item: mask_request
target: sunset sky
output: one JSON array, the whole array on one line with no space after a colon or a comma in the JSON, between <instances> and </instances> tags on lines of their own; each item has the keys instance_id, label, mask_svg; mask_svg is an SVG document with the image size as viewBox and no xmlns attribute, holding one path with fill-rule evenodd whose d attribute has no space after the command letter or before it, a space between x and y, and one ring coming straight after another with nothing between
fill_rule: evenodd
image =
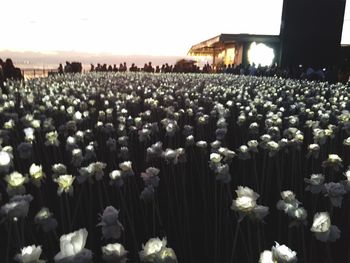
<instances>
[{"instance_id":1,"label":"sunset sky","mask_svg":"<svg viewBox=\"0 0 350 263\"><path fill-rule=\"evenodd\" d=\"M163 0L98 0L12 0L1 2L1 10L0 21L2 28L0 50L53 52L51 51L76 51L94 53L107 53L123 55L136 55L184 56L192 45L222 33L240 33L279 34L283 0L218 0L214 1L202 0L179 0L175 1Z\"/></svg>"}]
</instances>

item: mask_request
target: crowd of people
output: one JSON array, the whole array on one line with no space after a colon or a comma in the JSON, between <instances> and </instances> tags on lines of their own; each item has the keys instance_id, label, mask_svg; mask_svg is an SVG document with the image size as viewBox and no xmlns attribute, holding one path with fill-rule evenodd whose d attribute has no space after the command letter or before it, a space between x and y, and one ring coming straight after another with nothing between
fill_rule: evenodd
<instances>
[{"instance_id":1,"label":"crowd of people","mask_svg":"<svg viewBox=\"0 0 350 263\"><path fill-rule=\"evenodd\" d=\"M90 72L127 72L125 71L133 72L137 72L160 73L172 73L170 72L197 73L202 72L199 67L195 65L191 62L187 62L186 60L182 60L173 65L166 63L161 66L158 65L154 67L151 62L145 63L143 67L139 67L133 62L128 69L126 62L120 63L118 68L117 64L112 65L102 64L98 63L96 67L93 63L90 66Z\"/></svg>"},{"instance_id":2,"label":"crowd of people","mask_svg":"<svg viewBox=\"0 0 350 263\"><path fill-rule=\"evenodd\" d=\"M128 71L133 72L164 73L217 73L252 76L275 76L284 78L299 79L322 81L327 81L333 83L337 81L347 82L348 78L348 75L344 74L343 70L338 70L334 67L318 68L314 68L310 66L306 66L300 65L296 67L281 67L274 64L270 66L264 66L252 64L244 65L241 64L237 65L223 65L214 67L207 63L201 68L196 65L194 61L184 59L179 61L174 65L166 63L161 66L158 65L154 67L151 62L145 63L143 67L137 67L134 62L128 69L126 62L120 63L119 68L116 64L112 65L102 64L98 63L96 67L92 63L90 70L92 72L124 72Z\"/></svg>"},{"instance_id":3,"label":"crowd of people","mask_svg":"<svg viewBox=\"0 0 350 263\"><path fill-rule=\"evenodd\" d=\"M64 67L63 68L62 64L59 64L58 71L59 74L68 73L81 73L82 71L82 63L78 62L70 62L66 61L66 63Z\"/></svg>"},{"instance_id":4,"label":"crowd of people","mask_svg":"<svg viewBox=\"0 0 350 263\"><path fill-rule=\"evenodd\" d=\"M252 64L244 65L234 65L232 64L216 66L211 66L208 62L201 68L196 65L195 61L183 59L180 60L174 65L166 63L160 66L153 66L151 62L145 63L143 67L139 67L133 62L129 68L128 67L126 62L120 63L118 67L117 64L111 65L98 63L95 67L94 63L90 65L90 72L136 72L159 73L216 73L253 76L274 76L293 79L300 79L320 81L327 81L331 83L340 82L346 83L349 78L349 73L342 67L338 68L334 67L316 68L301 65L294 67L281 67L276 64L269 66L264 66ZM24 79L20 68L14 66L13 61L9 58L4 61L0 58L0 86L3 91L5 89L3 83L8 79L14 79L19 80ZM60 74L67 73L81 73L83 69L81 62L70 62L66 61L65 67L61 63L56 71Z\"/></svg>"}]
</instances>

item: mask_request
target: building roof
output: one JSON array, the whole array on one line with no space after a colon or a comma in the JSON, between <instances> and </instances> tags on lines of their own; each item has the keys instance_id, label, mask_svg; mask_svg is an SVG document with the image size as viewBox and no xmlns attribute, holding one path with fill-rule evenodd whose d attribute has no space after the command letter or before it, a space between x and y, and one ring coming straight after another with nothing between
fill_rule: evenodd
<instances>
[{"instance_id":1,"label":"building roof","mask_svg":"<svg viewBox=\"0 0 350 263\"><path fill-rule=\"evenodd\" d=\"M204 41L192 46L188 52L189 55L193 54L198 55L211 55L215 52L221 52L225 47L227 44L241 43L261 42L266 43L279 43L280 40L278 35L265 35L243 34L221 34L219 35Z\"/></svg>"}]
</instances>

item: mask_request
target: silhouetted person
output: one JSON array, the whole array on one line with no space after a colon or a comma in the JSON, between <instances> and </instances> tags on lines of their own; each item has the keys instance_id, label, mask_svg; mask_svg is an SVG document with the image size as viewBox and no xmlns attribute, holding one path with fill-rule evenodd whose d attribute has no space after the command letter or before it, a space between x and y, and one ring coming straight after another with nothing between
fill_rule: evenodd
<instances>
[{"instance_id":1,"label":"silhouetted person","mask_svg":"<svg viewBox=\"0 0 350 263\"><path fill-rule=\"evenodd\" d=\"M2 68L3 68L3 73L5 81L8 79L21 80L23 79L23 77L20 69L15 67L11 59L9 58L7 59L6 59L5 63Z\"/></svg>"},{"instance_id":2,"label":"silhouetted person","mask_svg":"<svg viewBox=\"0 0 350 263\"><path fill-rule=\"evenodd\" d=\"M60 63L58 68L58 72L59 74L63 74L63 67L61 63Z\"/></svg>"},{"instance_id":3,"label":"silhouetted person","mask_svg":"<svg viewBox=\"0 0 350 263\"><path fill-rule=\"evenodd\" d=\"M93 72L95 69L93 64L90 64L90 72Z\"/></svg>"},{"instance_id":4,"label":"silhouetted person","mask_svg":"<svg viewBox=\"0 0 350 263\"><path fill-rule=\"evenodd\" d=\"M138 69L136 65L134 64L136 63L132 63L131 67L129 69L130 72L134 72L138 71Z\"/></svg>"}]
</instances>

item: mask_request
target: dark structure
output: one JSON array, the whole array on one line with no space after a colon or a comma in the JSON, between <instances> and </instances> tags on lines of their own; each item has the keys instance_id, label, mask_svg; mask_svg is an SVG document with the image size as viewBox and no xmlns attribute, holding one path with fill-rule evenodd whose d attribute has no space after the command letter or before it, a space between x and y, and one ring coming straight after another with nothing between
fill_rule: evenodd
<instances>
[{"instance_id":1,"label":"dark structure","mask_svg":"<svg viewBox=\"0 0 350 263\"><path fill-rule=\"evenodd\" d=\"M311 66L315 68L320 68L326 66L336 65L340 55L340 46L345 7L345 0L284 0L280 37L281 37L281 67L294 67L301 64L305 66Z\"/></svg>"}]
</instances>

